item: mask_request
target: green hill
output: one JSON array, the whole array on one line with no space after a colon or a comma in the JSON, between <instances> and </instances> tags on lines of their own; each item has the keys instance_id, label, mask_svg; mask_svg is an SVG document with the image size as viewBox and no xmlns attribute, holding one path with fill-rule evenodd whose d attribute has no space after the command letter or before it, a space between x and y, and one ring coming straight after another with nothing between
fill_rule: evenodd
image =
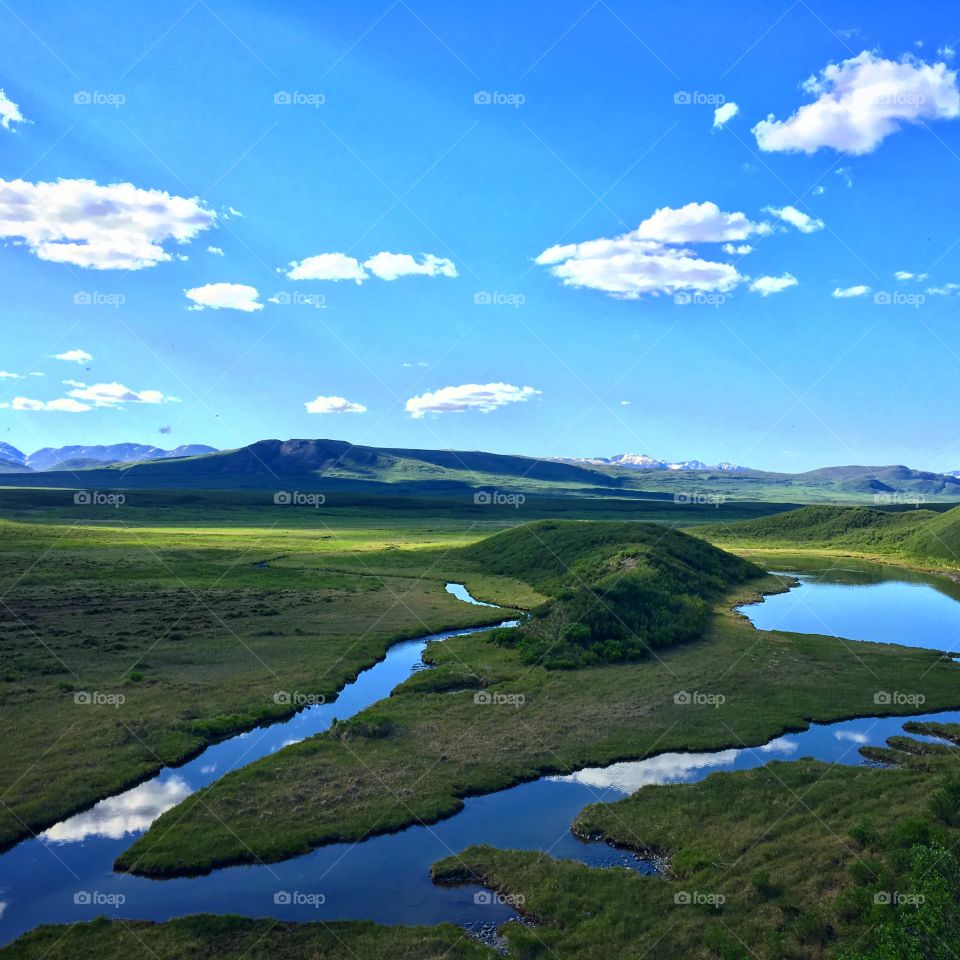
<instances>
[{"instance_id":1,"label":"green hill","mask_svg":"<svg viewBox=\"0 0 960 960\"><path fill-rule=\"evenodd\" d=\"M465 554L485 571L527 581L552 599L533 612L532 617L516 629L496 631L496 641L519 650L522 661L552 668L571 668L643 658L654 651L696 638L704 629L711 601L731 586L762 575L762 569L696 538L654 524L563 521L538 521L496 535L466 549Z\"/></svg>"}]
</instances>

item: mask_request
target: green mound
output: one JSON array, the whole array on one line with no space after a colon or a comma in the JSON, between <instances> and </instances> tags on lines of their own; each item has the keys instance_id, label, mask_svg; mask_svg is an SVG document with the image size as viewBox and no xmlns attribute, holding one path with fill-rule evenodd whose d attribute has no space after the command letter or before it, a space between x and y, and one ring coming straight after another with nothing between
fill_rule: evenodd
<instances>
[{"instance_id":1,"label":"green mound","mask_svg":"<svg viewBox=\"0 0 960 960\"><path fill-rule=\"evenodd\" d=\"M730 587L763 574L762 569L696 538L649 523L595 523L541 521L501 533L468 549L467 554L487 571L524 580L552 599L533 612L533 616L518 628L495 631L495 642L517 649L523 662L556 669L641 659L653 651L693 639L703 631L711 602Z\"/></svg>"},{"instance_id":2,"label":"green mound","mask_svg":"<svg viewBox=\"0 0 960 960\"><path fill-rule=\"evenodd\" d=\"M951 566L960 567L960 508L954 508L944 514L937 514L919 526L912 536L907 539L904 545L905 551L913 556L941 561Z\"/></svg>"}]
</instances>

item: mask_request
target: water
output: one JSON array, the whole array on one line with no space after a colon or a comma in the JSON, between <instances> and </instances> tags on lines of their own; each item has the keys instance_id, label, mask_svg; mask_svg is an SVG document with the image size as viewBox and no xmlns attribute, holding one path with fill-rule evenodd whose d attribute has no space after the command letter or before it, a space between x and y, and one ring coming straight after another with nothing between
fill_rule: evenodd
<instances>
[{"instance_id":1,"label":"water","mask_svg":"<svg viewBox=\"0 0 960 960\"><path fill-rule=\"evenodd\" d=\"M465 629L394 645L385 659L344 688L335 703L307 708L286 722L256 729L211 747L187 765L163 770L157 777L62 823L0 856L0 942L6 942L41 923L64 923L101 915L158 920L200 912L229 913L303 921L364 918L387 924L430 924L449 920L478 930L516 916L510 906L494 901L477 886L439 887L431 883L428 870L433 862L477 843L517 849L535 849L598 866L624 865L640 872L653 872L653 865L602 843L583 843L571 834L570 825L585 804L617 800L648 784L695 782L718 770L741 770L804 756L844 764L860 764L859 746L882 744L911 718L960 723L960 711L895 718L871 718L812 726L803 733L781 736L761 746L699 753L666 753L646 760L585 769L564 777L549 777L481 797L469 798L460 814L434 825L414 827L359 843L329 845L279 864L231 867L200 878L157 881L112 872L112 863L160 813L225 773L296 740L326 730L333 716L344 718L385 695L419 666L426 641L473 632ZM892 639L889 620L896 615L898 641L940 648L956 636L960 605L931 582L886 569L827 568L804 571L800 587L742 610L760 625L884 641ZM461 585L447 585L449 593L475 603ZM862 596L874 597L886 614L880 616ZM816 627L797 625L815 609ZM902 603L909 603L907 614L897 614Z\"/></svg>"}]
</instances>

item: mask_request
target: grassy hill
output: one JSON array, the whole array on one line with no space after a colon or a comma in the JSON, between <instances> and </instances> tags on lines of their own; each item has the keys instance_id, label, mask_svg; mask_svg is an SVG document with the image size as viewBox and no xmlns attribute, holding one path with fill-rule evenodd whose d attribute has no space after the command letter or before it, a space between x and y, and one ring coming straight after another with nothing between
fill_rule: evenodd
<instances>
[{"instance_id":1,"label":"grassy hill","mask_svg":"<svg viewBox=\"0 0 960 960\"><path fill-rule=\"evenodd\" d=\"M693 639L703 633L711 601L732 586L763 575L761 568L687 535L654 524L636 523L586 523L574 521L539 521L501 533L466 549L465 554L488 572L529 582L552 599L533 612L533 616L519 627L495 632L497 642L518 650L522 662L554 668L569 668L640 659L654 651Z\"/></svg>"},{"instance_id":2,"label":"grassy hill","mask_svg":"<svg viewBox=\"0 0 960 960\"><path fill-rule=\"evenodd\" d=\"M895 512L859 507L827 506L809 506L760 519L722 524L708 524L697 528L696 533L712 542L730 547L787 550L798 547L845 551L913 561L924 564L960 568L960 506L941 513L929 510Z\"/></svg>"}]
</instances>

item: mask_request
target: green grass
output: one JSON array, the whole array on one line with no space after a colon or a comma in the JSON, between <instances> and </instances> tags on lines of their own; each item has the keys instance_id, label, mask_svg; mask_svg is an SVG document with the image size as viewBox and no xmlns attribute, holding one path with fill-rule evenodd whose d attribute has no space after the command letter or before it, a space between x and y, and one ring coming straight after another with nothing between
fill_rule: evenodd
<instances>
[{"instance_id":1,"label":"green grass","mask_svg":"<svg viewBox=\"0 0 960 960\"><path fill-rule=\"evenodd\" d=\"M959 706L958 667L932 652L877 644L851 646L834 638L755 631L748 621L720 604L702 640L661 652L654 660L560 672L523 664L517 652L489 642L485 635L449 640L427 651L436 669L413 678L391 696L323 735L313 737L222 778L165 815L118 860L120 868L151 875L197 872L229 863L284 859L326 842L355 839L456 813L466 796L497 790L540 775L680 749L712 749L761 743L785 730L804 728L806 722L880 713L873 695L883 689L909 689L924 693L928 710ZM674 695L686 690L724 696L723 707L693 707L676 702ZM759 589L784 589L781 579L769 578L725 601L742 601Z\"/></svg>"},{"instance_id":2,"label":"green grass","mask_svg":"<svg viewBox=\"0 0 960 960\"><path fill-rule=\"evenodd\" d=\"M538 926L506 928L512 956L570 958L653 956L666 960L694 958L776 960L834 956L908 958L952 957L960 945L960 928L941 923L940 932L953 938L935 952L874 953L888 924L908 910L882 895L929 891L928 877L917 875L917 859L960 841L956 823L946 822L924 800L960 772L960 757L954 747L944 752L912 741L908 751L890 751L897 769L839 766L808 760L775 763L750 771L714 774L697 784L648 786L620 802L587 806L573 825L580 836L605 839L647 855L657 853L666 864L664 877L640 876L622 869L594 869L541 854L472 847L433 866L437 882L479 882L517 898ZM958 889L953 888L933 907L937 918L949 907L956 918ZM907 919L901 946L924 941ZM946 863L948 876L956 876L956 861Z\"/></svg>"},{"instance_id":3,"label":"green grass","mask_svg":"<svg viewBox=\"0 0 960 960\"><path fill-rule=\"evenodd\" d=\"M44 926L27 934L0 951L1 960L128 960L132 957L168 960L215 957L219 960L387 960L490 960L494 953L472 940L460 929L448 924L431 927L382 927L368 922L292 923L227 916L196 915L163 923L99 920L67 926Z\"/></svg>"}]
</instances>

